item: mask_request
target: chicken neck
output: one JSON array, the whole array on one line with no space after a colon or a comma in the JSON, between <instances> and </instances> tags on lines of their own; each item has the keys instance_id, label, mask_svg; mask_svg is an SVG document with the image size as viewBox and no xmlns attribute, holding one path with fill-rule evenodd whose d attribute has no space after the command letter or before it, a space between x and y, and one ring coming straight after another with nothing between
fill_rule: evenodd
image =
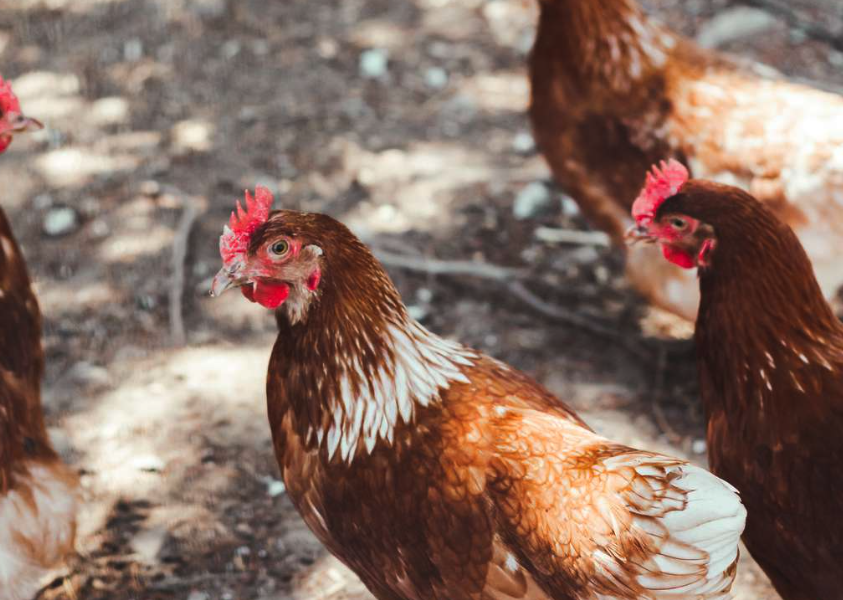
<instances>
[{"instance_id":1,"label":"chicken neck","mask_svg":"<svg viewBox=\"0 0 843 600\"><path fill-rule=\"evenodd\" d=\"M456 381L467 381L461 369L471 363L472 353L461 346L432 334L408 316L397 292L383 270L363 245L351 265L328 264L321 285L322 293L309 309L307 319L293 323L282 310L276 311L279 333L272 355L268 383L269 411L291 411L298 434L309 444L325 447L329 460L337 457L349 463L360 453L371 453L377 443L393 444L396 427L401 424L412 425L417 408L437 404L441 391Z\"/></svg>"}]
</instances>

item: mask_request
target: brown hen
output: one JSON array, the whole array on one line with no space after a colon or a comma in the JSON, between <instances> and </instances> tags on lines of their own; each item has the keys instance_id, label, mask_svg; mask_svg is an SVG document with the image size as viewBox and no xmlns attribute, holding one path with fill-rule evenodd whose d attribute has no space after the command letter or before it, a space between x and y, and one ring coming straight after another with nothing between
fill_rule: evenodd
<instances>
[{"instance_id":1,"label":"brown hen","mask_svg":"<svg viewBox=\"0 0 843 600\"><path fill-rule=\"evenodd\" d=\"M237 210L220 241L224 265L214 281L213 294L237 285L248 299L275 310L279 333L270 361L267 382L268 411L276 456L291 499L308 525L326 547L352 569L379 600L480 599L725 599L735 576L738 540L746 514L734 489L707 472L684 461L623 446L594 434L572 411L540 385L514 369L476 351L436 336L411 319L387 274L368 249L344 226L328 216L283 210L270 213L272 196L259 187L255 201L247 194L247 211Z\"/></svg>"},{"instance_id":2,"label":"brown hen","mask_svg":"<svg viewBox=\"0 0 843 600\"><path fill-rule=\"evenodd\" d=\"M740 189L707 181L689 180L682 166L674 162L650 176L647 187L634 205L638 236L659 242L666 259L686 268L699 267L701 302L695 333L702 396L707 413L709 461L713 472L738 487L749 512L744 542L785 600L843 600L843 524L837 518L843 507L843 327L824 298L807 255L793 231L765 205Z\"/></svg>"},{"instance_id":3,"label":"brown hen","mask_svg":"<svg viewBox=\"0 0 843 600\"><path fill-rule=\"evenodd\" d=\"M78 483L76 475L63 464L53 449L46 430L41 403L40 386L44 368L44 358L41 342L41 316L21 250L15 240L5 213L0 208L0 600L28 600L40 587L42 577L74 548ZM6 149L16 133L40 127L39 122L22 116L18 101L7 84L0 77L0 153Z\"/></svg>"},{"instance_id":4,"label":"brown hen","mask_svg":"<svg viewBox=\"0 0 843 600\"><path fill-rule=\"evenodd\" d=\"M839 267L843 244L843 97L786 81L769 68L738 63L721 54L700 47L648 19L634 0L541 0L537 38L529 61L532 92L530 115L537 143L558 182L571 194L592 224L608 233L619 246L631 221L628 214L644 173L655 161L672 156L687 165L694 176L736 185L752 193L796 232L812 261L825 298L833 298L843 283L843 269ZM693 321L700 296L692 273L655 259L651 247L640 245L627 250L627 272L631 281L649 301Z\"/></svg>"}]
</instances>

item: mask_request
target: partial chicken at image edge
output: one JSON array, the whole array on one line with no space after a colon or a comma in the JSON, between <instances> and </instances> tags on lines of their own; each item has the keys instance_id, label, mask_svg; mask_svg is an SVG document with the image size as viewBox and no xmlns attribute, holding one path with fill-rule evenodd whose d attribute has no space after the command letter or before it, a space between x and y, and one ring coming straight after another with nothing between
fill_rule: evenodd
<instances>
[{"instance_id":1,"label":"partial chicken at image edge","mask_svg":"<svg viewBox=\"0 0 843 600\"><path fill-rule=\"evenodd\" d=\"M825 299L798 236L764 204L740 189L690 177L686 168L672 160L652 170L631 211L636 223L629 237L655 243L667 260L686 269L698 268L701 303L695 331L701 392L706 411L709 460L712 471L738 488L749 514L743 539L749 551L784 600L843 600L843 523L837 518L843 507L843 326Z\"/></svg>"},{"instance_id":2,"label":"partial chicken at image edge","mask_svg":"<svg viewBox=\"0 0 843 600\"><path fill-rule=\"evenodd\" d=\"M45 584L44 577L74 550L77 508L79 501L79 483L75 472L64 464L53 449L45 426L40 392L44 369L44 355L41 343L41 316L21 250L14 237L4 211L0 207L0 600L28 600ZM21 114L19 103L9 84L0 77L0 152L5 151L16 134L41 128L41 123Z\"/></svg>"},{"instance_id":3,"label":"partial chicken at image edge","mask_svg":"<svg viewBox=\"0 0 843 600\"><path fill-rule=\"evenodd\" d=\"M649 302L693 322L700 298L694 273L658 259L652 247L643 244L624 249L623 234L632 223L629 212L645 171L660 159L673 158L685 164L694 177L735 185L753 194L794 230L811 259L825 298L835 300L843 287L843 151L843 97L788 81L768 67L702 48L647 17L635 0L538 0L540 11L536 40L529 61L532 94L529 111L537 146L546 159L558 184L575 200L591 225L609 234L616 245L626 251L626 271L630 281Z\"/></svg>"},{"instance_id":4,"label":"partial chicken at image edge","mask_svg":"<svg viewBox=\"0 0 843 600\"><path fill-rule=\"evenodd\" d=\"M268 413L276 457L291 500L311 530L380 599L554 598L727 599L736 573L737 545L747 515L734 488L686 461L626 447L596 435L564 404L536 382L501 362L432 333L410 318L391 280L367 247L342 224L326 215L283 210L271 212L272 195L258 187L254 197L247 192L245 210L239 204L219 242L224 265L212 283L213 296L237 286L248 300L274 310L279 332L270 360L267 382Z\"/></svg>"}]
</instances>

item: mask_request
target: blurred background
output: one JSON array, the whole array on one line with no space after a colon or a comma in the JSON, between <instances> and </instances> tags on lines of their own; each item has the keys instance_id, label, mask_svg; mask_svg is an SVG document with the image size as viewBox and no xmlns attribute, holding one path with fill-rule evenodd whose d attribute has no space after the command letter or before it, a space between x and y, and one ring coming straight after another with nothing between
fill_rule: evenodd
<instances>
[{"instance_id":1,"label":"blurred background","mask_svg":"<svg viewBox=\"0 0 843 600\"><path fill-rule=\"evenodd\" d=\"M12 83L26 113L45 121L46 130L18 138L0 162L1 200L26 254L44 313L47 374L44 402L59 450L82 475L86 495L79 558L44 591L41 598L234 600L371 598L353 576L325 553L286 499L271 450L263 384L275 325L270 313L232 293L214 301L206 294L219 263L216 243L236 197L259 183L276 193L276 206L327 212L346 222L383 256L413 316L436 332L477 347L534 375L578 410L601 433L629 444L684 456L703 464L706 448L688 325L645 306L622 277L621 258L600 232L590 232L573 201L553 185L543 159L537 155L525 112L529 99L525 62L534 34L535 2L513 0L0 0L0 73ZM836 0L756 1L648 0L646 10L699 42L768 63L792 77L831 89L843 89L843 20ZM736 596L741 600L774 598L772 589L745 553ZM549 240L550 227L582 232L560 243ZM511 292L515 278L546 305ZM509 268L479 270L463 262L478 261Z\"/></svg>"}]
</instances>

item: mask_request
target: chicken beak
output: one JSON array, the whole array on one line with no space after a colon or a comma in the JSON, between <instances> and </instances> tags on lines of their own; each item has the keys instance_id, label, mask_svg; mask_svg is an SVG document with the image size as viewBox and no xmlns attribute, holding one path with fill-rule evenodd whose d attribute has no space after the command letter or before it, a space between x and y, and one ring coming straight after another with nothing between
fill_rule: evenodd
<instances>
[{"instance_id":1,"label":"chicken beak","mask_svg":"<svg viewBox=\"0 0 843 600\"><path fill-rule=\"evenodd\" d=\"M625 240L628 245L632 245L640 241L650 242L654 241L654 237L650 233L648 227L642 224L637 224L630 227L625 234Z\"/></svg>"},{"instance_id":2,"label":"chicken beak","mask_svg":"<svg viewBox=\"0 0 843 600\"><path fill-rule=\"evenodd\" d=\"M19 113L14 112L7 113L0 126L0 133L20 133L37 131L44 128L43 124L39 120L25 116Z\"/></svg>"},{"instance_id":3,"label":"chicken beak","mask_svg":"<svg viewBox=\"0 0 843 600\"><path fill-rule=\"evenodd\" d=\"M210 293L211 297L218 297L229 289L243 285L247 282L237 275L243 265L239 264L233 266L223 266L214 278L211 286Z\"/></svg>"}]
</instances>

